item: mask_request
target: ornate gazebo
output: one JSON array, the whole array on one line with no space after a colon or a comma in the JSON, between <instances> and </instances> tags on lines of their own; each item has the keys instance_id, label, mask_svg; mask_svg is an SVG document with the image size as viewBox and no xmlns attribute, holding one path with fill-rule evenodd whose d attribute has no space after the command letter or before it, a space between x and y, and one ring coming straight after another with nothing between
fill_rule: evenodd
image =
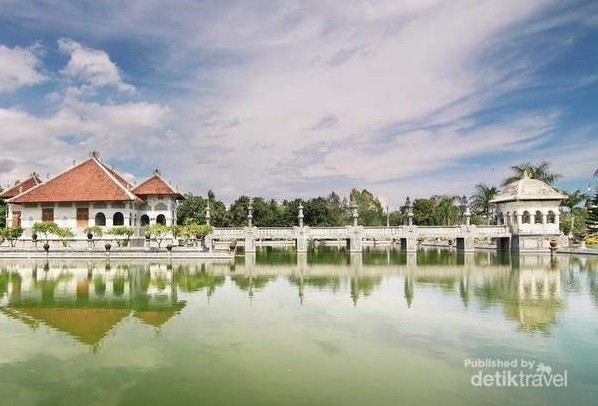
<instances>
[{"instance_id":1,"label":"ornate gazebo","mask_svg":"<svg viewBox=\"0 0 598 406\"><path fill-rule=\"evenodd\" d=\"M511 234L511 250L521 252L548 252L550 248L549 244L552 239L557 239L560 235L559 223L560 219L559 207L562 200L567 199L566 195L560 193L549 185L542 181L530 178L525 172L523 178L507 184L491 202L496 204L498 223L510 226Z\"/></svg>"}]
</instances>

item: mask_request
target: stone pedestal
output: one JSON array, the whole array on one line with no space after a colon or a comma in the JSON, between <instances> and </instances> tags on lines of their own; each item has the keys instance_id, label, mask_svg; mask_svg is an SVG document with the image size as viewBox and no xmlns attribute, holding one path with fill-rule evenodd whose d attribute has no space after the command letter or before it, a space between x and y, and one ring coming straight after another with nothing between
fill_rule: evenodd
<instances>
[{"instance_id":1,"label":"stone pedestal","mask_svg":"<svg viewBox=\"0 0 598 406\"><path fill-rule=\"evenodd\" d=\"M351 253L361 253L363 248L363 244L362 227L358 226L353 226L355 227L350 227L349 249Z\"/></svg>"},{"instance_id":2,"label":"stone pedestal","mask_svg":"<svg viewBox=\"0 0 598 406\"><path fill-rule=\"evenodd\" d=\"M294 232L295 230L296 248L297 252L300 253L306 253L308 250L307 227L295 227Z\"/></svg>"},{"instance_id":3,"label":"stone pedestal","mask_svg":"<svg viewBox=\"0 0 598 406\"><path fill-rule=\"evenodd\" d=\"M246 253L255 253L256 249L255 235L254 231L252 227L246 227L244 230L244 248Z\"/></svg>"}]
</instances>

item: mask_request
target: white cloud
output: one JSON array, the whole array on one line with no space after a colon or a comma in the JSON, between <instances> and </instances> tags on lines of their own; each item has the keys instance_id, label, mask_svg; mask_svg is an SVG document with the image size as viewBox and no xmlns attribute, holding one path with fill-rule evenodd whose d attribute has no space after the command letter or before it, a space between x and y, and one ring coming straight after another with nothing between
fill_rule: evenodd
<instances>
[{"instance_id":1,"label":"white cloud","mask_svg":"<svg viewBox=\"0 0 598 406\"><path fill-rule=\"evenodd\" d=\"M32 131L39 125L51 138L67 134L86 134L75 149L80 154L91 147L105 151L104 155L133 157L173 175L185 190L201 192L210 186L227 198L243 193L261 193L270 197L290 197L360 186L389 197L429 189L470 186L489 176L491 182L505 173L476 169L470 159L491 157L492 164L503 164L506 172L514 160L528 160L530 146L539 151L561 117L551 111L505 112L500 119L474 116L490 106L511 92L538 83L535 72L546 60L536 56L535 48L544 46L554 55L572 44L568 40L546 46L551 37L541 38L543 33L579 20L581 12L568 13L566 19L552 16L555 0L531 0L526 2L449 0L404 1L386 0L355 0L341 6L336 0L298 0L275 2L266 0L194 3L185 0L168 2L132 0L117 6L99 1L103 17L100 25L85 7L72 8L73 22L63 22L60 11L49 4L9 12L31 16L38 13L40 23L49 24L57 20L78 38L93 38L96 43L124 39L143 42L152 53L144 72L159 73L142 81L150 86L154 80L178 93L163 103L142 102L144 88L135 94L135 103L108 104L83 102L86 92L105 87L128 95L133 88L124 81L122 73L106 51L88 48L70 39L59 40L59 47L71 57L62 73L75 84L46 98L60 109L46 117L35 117L17 109L11 113L28 115L19 131ZM459 181L448 174L437 181L429 176L444 170L461 176ZM571 148L567 162L574 162L579 153ZM73 150L56 153L66 161ZM582 173L584 165L580 162L572 173ZM414 177L421 177L426 182L413 182Z\"/></svg>"},{"instance_id":2,"label":"white cloud","mask_svg":"<svg viewBox=\"0 0 598 406\"><path fill-rule=\"evenodd\" d=\"M0 93L5 92L11 92L21 87L33 85L41 83L46 79L39 69L41 64L39 58L39 46L33 46L26 48L17 47L13 48L8 48L7 46L0 44Z\"/></svg>"},{"instance_id":3,"label":"white cloud","mask_svg":"<svg viewBox=\"0 0 598 406\"><path fill-rule=\"evenodd\" d=\"M68 64L61 72L68 77L72 79L81 81L92 90L107 86L113 86L118 90L124 92L134 92L135 88L131 85L124 82L117 66L110 58L106 52L85 47L77 42L67 38L62 38L58 40L58 45L61 52L69 54L70 58Z\"/></svg>"},{"instance_id":4,"label":"white cloud","mask_svg":"<svg viewBox=\"0 0 598 406\"><path fill-rule=\"evenodd\" d=\"M71 165L73 159L81 159L93 150L99 150L108 161L136 156L139 162L144 162L144 158L161 152L160 140L166 129L170 119L171 111L168 106L144 102L107 105L77 101L71 101L49 116L36 116L15 108L11 109L0 109L0 134L5 158L17 163L0 169L0 185L7 185L33 171L37 171L43 175L47 172L55 173ZM74 136L81 140L75 144L69 143L63 137Z\"/></svg>"}]
</instances>

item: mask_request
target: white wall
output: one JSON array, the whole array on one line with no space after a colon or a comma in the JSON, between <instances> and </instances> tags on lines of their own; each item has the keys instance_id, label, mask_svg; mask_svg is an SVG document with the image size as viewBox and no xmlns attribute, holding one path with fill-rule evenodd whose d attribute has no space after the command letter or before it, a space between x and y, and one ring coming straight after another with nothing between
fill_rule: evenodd
<instances>
[{"instance_id":1,"label":"white wall","mask_svg":"<svg viewBox=\"0 0 598 406\"><path fill-rule=\"evenodd\" d=\"M166 225L171 225L176 224L176 199L169 197L165 197L161 199L157 197L148 197L147 204L144 208L137 209L132 201L124 203L124 208L118 207L112 207L116 204L109 202L104 203L106 207L98 207L98 203L80 204L73 203L68 206L55 204L54 205L38 204L27 206L11 204L8 205L8 224L12 226L12 212L15 210L21 210L21 227L26 230L31 228L37 222L42 222L42 208L54 208L54 222L61 227L68 227L78 236L84 236L83 228L77 228L76 212L78 207L87 207L89 210L89 215L88 226L95 226L95 215L102 212L106 218L106 228L113 227L113 215L118 212L122 213L124 217L124 225L127 226L139 227L141 216L147 214L150 218L150 224L156 224L156 218L162 213L166 219ZM156 205L161 203L167 206L162 210L156 210Z\"/></svg>"}]
</instances>

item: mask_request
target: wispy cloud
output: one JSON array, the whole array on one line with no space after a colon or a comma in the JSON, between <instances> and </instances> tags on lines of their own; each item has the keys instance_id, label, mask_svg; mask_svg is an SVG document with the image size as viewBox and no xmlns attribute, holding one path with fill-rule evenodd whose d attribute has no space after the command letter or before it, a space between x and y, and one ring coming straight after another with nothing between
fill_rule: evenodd
<instances>
[{"instance_id":1,"label":"wispy cloud","mask_svg":"<svg viewBox=\"0 0 598 406\"><path fill-rule=\"evenodd\" d=\"M69 55L69 59L68 63L60 72L70 79L83 82L84 86L93 90L107 86L114 86L118 91L129 92L134 92L135 88L131 85L124 82L117 66L110 58L106 52L85 47L77 42L67 38L62 38L58 40L58 46L60 51Z\"/></svg>"},{"instance_id":2,"label":"wispy cloud","mask_svg":"<svg viewBox=\"0 0 598 406\"><path fill-rule=\"evenodd\" d=\"M43 82L46 78L40 69L41 65L39 58L40 47L35 45L25 48L18 47L10 48L4 45L0 44L0 93L5 92L11 92L21 87L34 85Z\"/></svg>"},{"instance_id":3,"label":"wispy cloud","mask_svg":"<svg viewBox=\"0 0 598 406\"><path fill-rule=\"evenodd\" d=\"M413 0L355 0L342 5L333 0L274 2L265 0L208 2L133 0L122 3L95 1L92 6L69 5L70 20L62 18L67 7L44 1L6 9L12 21L34 21L57 38L60 51L68 57L49 95L39 95L49 107L42 113L23 104L0 109L0 139L19 165L0 175L4 183L21 168L70 162L72 154L84 155L91 148L103 150L106 157L129 165L124 169L133 173L157 165L172 175L185 190L201 191L211 187L228 199L240 193L260 193L273 198L365 186L384 196L413 195L423 182L414 183L415 176L425 180L428 189L444 189L449 178L455 188L497 178L515 161L542 156L547 146L562 143L555 135L568 112L560 103L524 104L529 93L546 84L538 71L575 45L575 24L592 25L586 3L572 11L553 0L531 0L526 2ZM576 157L589 158L573 146L556 155L555 162L573 162ZM43 136L52 159L29 149ZM34 72L41 72L36 52L32 51ZM596 83L589 72L583 83L587 87ZM124 42L135 54L117 48ZM571 176L584 170L581 162Z\"/></svg>"}]
</instances>

